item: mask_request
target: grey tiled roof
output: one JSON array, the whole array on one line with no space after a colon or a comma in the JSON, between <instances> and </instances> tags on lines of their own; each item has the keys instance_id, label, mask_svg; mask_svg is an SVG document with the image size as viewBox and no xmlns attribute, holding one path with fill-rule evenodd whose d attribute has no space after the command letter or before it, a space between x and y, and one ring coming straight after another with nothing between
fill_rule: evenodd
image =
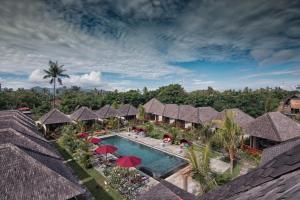
<instances>
[{"instance_id":1,"label":"grey tiled roof","mask_svg":"<svg viewBox=\"0 0 300 200\"><path fill-rule=\"evenodd\" d=\"M258 137L280 142L289 140L295 138L300 137L300 124L292 119L286 116L279 112L269 112L264 115L257 118L247 126L246 131L247 134Z\"/></svg>"},{"instance_id":2,"label":"grey tiled roof","mask_svg":"<svg viewBox=\"0 0 300 200\"><path fill-rule=\"evenodd\" d=\"M105 105L105 106L101 108L97 111L96 112L96 113L98 117L98 118L102 119L106 119L108 118L120 116L120 112L119 114L118 110L114 109L113 107L109 105Z\"/></svg>"},{"instance_id":3,"label":"grey tiled roof","mask_svg":"<svg viewBox=\"0 0 300 200\"><path fill-rule=\"evenodd\" d=\"M69 117L57 109L53 109L41 117L40 122L43 124L50 124L67 123L71 123L72 121Z\"/></svg>"},{"instance_id":4,"label":"grey tiled roof","mask_svg":"<svg viewBox=\"0 0 300 200\"><path fill-rule=\"evenodd\" d=\"M202 125L203 124L210 122L218 117L219 114L220 113L213 108L211 107L198 107L199 111L198 110L199 114L199 121Z\"/></svg>"},{"instance_id":5,"label":"grey tiled roof","mask_svg":"<svg viewBox=\"0 0 300 200\"><path fill-rule=\"evenodd\" d=\"M166 117L174 119L178 119L179 110L179 106L176 104L165 104L165 108L164 111L163 116Z\"/></svg>"},{"instance_id":6,"label":"grey tiled roof","mask_svg":"<svg viewBox=\"0 0 300 200\"><path fill-rule=\"evenodd\" d=\"M298 145L283 153L250 172L245 175L239 177L225 185L218 188L207 193L201 197L201 200L264 200L295 199L300 199L300 187L299 183L300 179L300 145Z\"/></svg>"},{"instance_id":7,"label":"grey tiled roof","mask_svg":"<svg viewBox=\"0 0 300 200\"><path fill-rule=\"evenodd\" d=\"M245 129L249 123L251 123L254 119L253 117L247 114L241 110L237 108L232 108L234 109L226 109L221 112L218 117L218 119L219 119L223 120L225 117L225 112L227 111L231 111L235 114L234 119L235 123L237 123L240 127Z\"/></svg>"},{"instance_id":8,"label":"grey tiled roof","mask_svg":"<svg viewBox=\"0 0 300 200\"><path fill-rule=\"evenodd\" d=\"M283 142L274 146L264 149L262 155L260 163L260 165L262 165L268 162L279 155L291 149L299 144L300 144L300 140L298 137L297 139L293 139L285 142Z\"/></svg>"},{"instance_id":9,"label":"grey tiled roof","mask_svg":"<svg viewBox=\"0 0 300 200\"><path fill-rule=\"evenodd\" d=\"M98 118L97 114L93 112L93 111L88 108L84 106L80 108L73 112L70 116L71 119L77 121L79 121L94 120L98 119Z\"/></svg>"},{"instance_id":10,"label":"grey tiled roof","mask_svg":"<svg viewBox=\"0 0 300 200\"><path fill-rule=\"evenodd\" d=\"M78 185L70 181L33 158L19 148L9 143L0 145L0 164L1 168L0 172L1 176L0 183L0 199L13 200L18 199L23 200L27 199L44 200L60 200L69 199L84 193L84 190Z\"/></svg>"},{"instance_id":11,"label":"grey tiled roof","mask_svg":"<svg viewBox=\"0 0 300 200\"><path fill-rule=\"evenodd\" d=\"M151 100L144 105L145 111L147 113L149 113L162 116L164 112L165 106L164 104L159 101L155 98L152 98Z\"/></svg>"},{"instance_id":12,"label":"grey tiled roof","mask_svg":"<svg viewBox=\"0 0 300 200\"><path fill-rule=\"evenodd\" d=\"M161 181L160 179L160 183L150 188L147 192L140 195L137 199L138 200L197 200L198 198L192 194L191 194L172 184L162 179Z\"/></svg>"},{"instance_id":13,"label":"grey tiled roof","mask_svg":"<svg viewBox=\"0 0 300 200\"><path fill-rule=\"evenodd\" d=\"M138 113L137 107L136 109L134 106L127 104L123 104L125 105L120 105L122 106L118 109L118 113L119 112L121 117L130 116L136 116Z\"/></svg>"}]
</instances>

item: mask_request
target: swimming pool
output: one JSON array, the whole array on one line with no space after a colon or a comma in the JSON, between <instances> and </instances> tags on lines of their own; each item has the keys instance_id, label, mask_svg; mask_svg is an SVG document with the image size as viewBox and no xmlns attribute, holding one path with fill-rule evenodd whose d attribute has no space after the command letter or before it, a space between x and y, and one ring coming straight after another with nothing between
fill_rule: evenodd
<instances>
[{"instance_id":1,"label":"swimming pool","mask_svg":"<svg viewBox=\"0 0 300 200\"><path fill-rule=\"evenodd\" d=\"M117 154L121 156L133 155L138 157L142 159L142 164L137 168L147 173L150 171L151 172L149 175L160 178L165 178L173 173L179 169L187 165L189 163L185 160L180 158L166 153L147 146L130 140L119 136L114 136L105 138L100 142L103 144L109 144L114 146L118 148Z\"/></svg>"}]
</instances>

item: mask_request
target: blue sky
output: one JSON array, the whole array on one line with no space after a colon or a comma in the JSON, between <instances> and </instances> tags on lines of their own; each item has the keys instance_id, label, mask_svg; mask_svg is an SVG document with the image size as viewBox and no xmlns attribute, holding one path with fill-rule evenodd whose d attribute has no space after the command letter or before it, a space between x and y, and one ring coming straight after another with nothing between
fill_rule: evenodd
<instances>
[{"instance_id":1,"label":"blue sky","mask_svg":"<svg viewBox=\"0 0 300 200\"><path fill-rule=\"evenodd\" d=\"M50 86L47 82L41 78L49 60L57 61L63 65L72 78L63 80L66 86L77 85L83 88L96 88L110 90L118 89L124 91L131 89L141 89L145 86L152 89L171 83L180 83L189 91L199 89L203 89L209 86L219 90L230 89L269 87L279 86L285 89L293 89L299 84L300 66L300 1L271 0L267 1L258 0L246 1L232 0L226 1L194 0L46 0L2 0L0 10L0 81L3 87L28 88L35 86Z\"/></svg>"}]
</instances>

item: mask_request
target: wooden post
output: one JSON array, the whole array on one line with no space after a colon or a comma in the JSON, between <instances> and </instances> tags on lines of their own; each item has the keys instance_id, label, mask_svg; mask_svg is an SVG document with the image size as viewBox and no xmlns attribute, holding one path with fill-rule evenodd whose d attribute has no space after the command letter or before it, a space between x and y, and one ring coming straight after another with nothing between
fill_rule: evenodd
<instances>
[{"instance_id":1,"label":"wooden post","mask_svg":"<svg viewBox=\"0 0 300 200\"><path fill-rule=\"evenodd\" d=\"M188 176L185 174L183 174L183 190L188 191Z\"/></svg>"}]
</instances>

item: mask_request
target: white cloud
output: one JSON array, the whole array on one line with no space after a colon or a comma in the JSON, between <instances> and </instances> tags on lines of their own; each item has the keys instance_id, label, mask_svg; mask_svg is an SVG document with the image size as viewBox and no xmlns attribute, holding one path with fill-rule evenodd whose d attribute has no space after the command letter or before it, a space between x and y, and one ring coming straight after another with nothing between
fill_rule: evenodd
<instances>
[{"instance_id":1,"label":"white cloud","mask_svg":"<svg viewBox=\"0 0 300 200\"><path fill-rule=\"evenodd\" d=\"M43 78L45 74L44 72L43 74L43 71L39 69L35 69L29 76L28 80L33 83L43 83L47 81L44 79Z\"/></svg>"},{"instance_id":2,"label":"white cloud","mask_svg":"<svg viewBox=\"0 0 300 200\"><path fill-rule=\"evenodd\" d=\"M85 87L98 87L102 85L101 78L101 72L97 71L91 71L90 73L81 75L70 75L70 78L64 80L65 85L75 85Z\"/></svg>"}]
</instances>

